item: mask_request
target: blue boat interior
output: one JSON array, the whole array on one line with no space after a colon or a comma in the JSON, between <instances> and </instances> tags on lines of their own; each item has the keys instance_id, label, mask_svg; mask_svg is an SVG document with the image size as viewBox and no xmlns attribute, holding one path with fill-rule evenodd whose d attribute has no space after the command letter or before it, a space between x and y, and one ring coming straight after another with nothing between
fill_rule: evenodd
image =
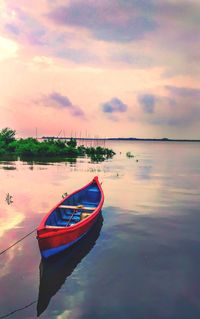
<instances>
[{"instance_id":1,"label":"blue boat interior","mask_svg":"<svg viewBox=\"0 0 200 319\"><path fill-rule=\"evenodd\" d=\"M46 226L67 227L75 224L92 213L98 205L101 199L101 193L96 183L92 183L88 187L81 190L70 196L62 202L62 204L55 209L49 216L46 222Z\"/></svg>"}]
</instances>

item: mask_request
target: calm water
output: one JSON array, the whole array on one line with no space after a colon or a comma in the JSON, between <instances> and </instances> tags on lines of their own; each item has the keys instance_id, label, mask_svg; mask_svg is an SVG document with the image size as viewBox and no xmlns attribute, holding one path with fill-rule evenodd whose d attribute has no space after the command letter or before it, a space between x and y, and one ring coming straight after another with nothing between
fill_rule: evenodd
<instances>
[{"instance_id":1,"label":"calm water","mask_svg":"<svg viewBox=\"0 0 200 319\"><path fill-rule=\"evenodd\" d=\"M35 234L31 235L8 251L0 256L0 318L38 318L78 319L119 319L124 318L149 319L200 319L200 143L187 143L113 142L106 145L111 147L118 153L113 159L99 164L90 163L85 159L79 159L73 163L64 162L52 163L38 163L15 161L0 161L0 247L1 251L36 227L46 212L61 199L63 193L73 191L88 182L93 176L98 175L103 184L105 195L105 202L101 219L89 235L69 253L63 255L49 263L42 263ZM5 197L9 193L14 203L8 204ZM134 158L125 157L128 150L135 154Z\"/></svg>"}]
</instances>

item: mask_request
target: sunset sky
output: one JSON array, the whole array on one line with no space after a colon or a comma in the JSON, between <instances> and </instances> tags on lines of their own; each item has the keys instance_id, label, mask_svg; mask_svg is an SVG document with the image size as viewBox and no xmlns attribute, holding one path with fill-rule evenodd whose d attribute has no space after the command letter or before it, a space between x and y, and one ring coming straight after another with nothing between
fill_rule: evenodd
<instances>
[{"instance_id":1,"label":"sunset sky","mask_svg":"<svg viewBox=\"0 0 200 319\"><path fill-rule=\"evenodd\" d=\"M39 136L48 135L58 135L61 129L61 135L91 136L112 137L195 138L200 139L200 35L200 0L194 0L72 0L0 0L0 123L0 128L9 127L16 129L18 137L35 136L36 128Z\"/></svg>"}]
</instances>

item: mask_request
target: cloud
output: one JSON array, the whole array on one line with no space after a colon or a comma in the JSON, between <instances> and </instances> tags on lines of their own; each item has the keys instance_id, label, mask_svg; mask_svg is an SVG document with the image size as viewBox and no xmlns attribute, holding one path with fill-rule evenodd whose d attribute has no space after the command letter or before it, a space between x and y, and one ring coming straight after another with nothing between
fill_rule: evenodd
<instances>
[{"instance_id":1,"label":"cloud","mask_svg":"<svg viewBox=\"0 0 200 319\"><path fill-rule=\"evenodd\" d=\"M170 86L166 86L166 89L169 90L172 95L186 98L190 98L194 99L196 98L200 98L200 89L198 88L192 88L180 87Z\"/></svg>"},{"instance_id":2,"label":"cloud","mask_svg":"<svg viewBox=\"0 0 200 319\"><path fill-rule=\"evenodd\" d=\"M48 16L52 21L58 25L77 27L89 30L95 38L106 41L128 42L143 38L148 33L154 30L158 24L147 14L141 10L147 5L147 1L142 1L142 6L139 1L134 0L132 6L130 1L127 3L123 1L117 3L114 1L106 2L108 1L96 2L90 1L86 3L86 1L72 2L67 6L58 6L49 12Z\"/></svg>"},{"instance_id":3,"label":"cloud","mask_svg":"<svg viewBox=\"0 0 200 319\"><path fill-rule=\"evenodd\" d=\"M40 99L33 101L36 103L47 107L51 107L56 108L61 110L65 110L65 109L69 110L72 115L76 117L84 117L85 115L82 109L78 106L72 104L68 97L57 92L53 92L47 95L43 95Z\"/></svg>"},{"instance_id":4,"label":"cloud","mask_svg":"<svg viewBox=\"0 0 200 319\"><path fill-rule=\"evenodd\" d=\"M128 107L127 105L123 103L120 99L116 98L112 98L110 101L106 102L101 105L102 111L105 113L111 113L126 112L126 111Z\"/></svg>"},{"instance_id":5,"label":"cloud","mask_svg":"<svg viewBox=\"0 0 200 319\"><path fill-rule=\"evenodd\" d=\"M81 108L77 106L73 106L72 111L72 115L75 116L82 117L82 119L85 115L85 114Z\"/></svg>"},{"instance_id":6,"label":"cloud","mask_svg":"<svg viewBox=\"0 0 200 319\"><path fill-rule=\"evenodd\" d=\"M72 107L72 103L70 101L67 96L61 95L60 93L54 92L50 94L47 98L48 99L51 101L56 102L57 105L61 107Z\"/></svg>"},{"instance_id":7,"label":"cloud","mask_svg":"<svg viewBox=\"0 0 200 319\"><path fill-rule=\"evenodd\" d=\"M67 48L64 50L60 48L60 50L56 51L55 54L58 57L63 59L67 59L72 61L78 64L84 63L95 62L98 60L96 56L88 51L82 48L82 49Z\"/></svg>"},{"instance_id":8,"label":"cloud","mask_svg":"<svg viewBox=\"0 0 200 319\"><path fill-rule=\"evenodd\" d=\"M15 24L9 23L5 25L5 30L15 35L19 35L20 33L20 31L17 25Z\"/></svg>"},{"instance_id":9,"label":"cloud","mask_svg":"<svg viewBox=\"0 0 200 319\"><path fill-rule=\"evenodd\" d=\"M33 45L34 46L41 46L46 45L46 40L45 38L48 31L38 17L33 16L29 11L29 8L24 6L22 9L14 5L13 7L8 5L5 11L3 16L2 23L7 34L18 40L20 43Z\"/></svg>"},{"instance_id":10,"label":"cloud","mask_svg":"<svg viewBox=\"0 0 200 319\"><path fill-rule=\"evenodd\" d=\"M124 52L119 52L119 49L118 52L113 52L111 57L110 58L111 62L123 63L125 65L130 65L139 68L149 68L153 66L154 64L154 63L153 59L149 56L144 54L144 52L132 53L134 52L125 52L125 49Z\"/></svg>"},{"instance_id":11,"label":"cloud","mask_svg":"<svg viewBox=\"0 0 200 319\"><path fill-rule=\"evenodd\" d=\"M142 108L145 113L154 113L155 106L156 102L156 96L152 94L143 94L138 97L138 99L140 104Z\"/></svg>"},{"instance_id":12,"label":"cloud","mask_svg":"<svg viewBox=\"0 0 200 319\"><path fill-rule=\"evenodd\" d=\"M37 26L39 27L32 30L29 30L26 35L27 40L30 44L34 46L34 45L39 46L43 46L47 45L47 43L45 37L46 33L45 29L42 29L44 28Z\"/></svg>"},{"instance_id":13,"label":"cloud","mask_svg":"<svg viewBox=\"0 0 200 319\"><path fill-rule=\"evenodd\" d=\"M200 38L196 31L200 26L200 4L196 1L184 1L140 0L104 0L95 2L94 0L58 1L43 1L39 4L34 3L30 4L23 0L21 5L6 1L0 17L2 22L0 29L5 35L19 42L28 54L33 53L37 55L47 55L79 64L101 65L121 68L130 65L136 68L160 67L162 77L167 78L182 74L186 76L199 77L199 54Z\"/></svg>"},{"instance_id":14,"label":"cloud","mask_svg":"<svg viewBox=\"0 0 200 319\"><path fill-rule=\"evenodd\" d=\"M3 37L0 36L0 62L8 59L17 57L18 56L19 46L16 42L7 38Z\"/></svg>"},{"instance_id":15,"label":"cloud","mask_svg":"<svg viewBox=\"0 0 200 319\"><path fill-rule=\"evenodd\" d=\"M175 113L176 112L175 116L181 124L188 125L192 125L195 123L199 122L200 125L200 88L180 87L170 86L166 86L166 88L169 92L170 96L176 101Z\"/></svg>"},{"instance_id":16,"label":"cloud","mask_svg":"<svg viewBox=\"0 0 200 319\"><path fill-rule=\"evenodd\" d=\"M165 71L163 74L164 77L172 77L180 74L188 76L199 76L199 56L200 37L196 31L200 28L200 2L195 0L191 1L186 0L180 1L161 1L159 0L157 4L157 10L155 10L154 15L159 26L159 27L154 34L154 39L152 38L154 48L157 56L157 60L165 66Z\"/></svg>"},{"instance_id":17,"label":"cloud","mask_svg":"<svg viewBox=\"0 0 200 319\"><path fill-rule=\"evenodd\" d=\"M158 126L163 126L185 128L193 125L200 122L200 89L196 88L169 86L164 86L167 91L167 96L148 94L140 94L138 100L143 109L144 113L154 113L154 117L149 117L145 116L141 117L142 120L150 124ZM155 110L155 105L156 107L156 113Z\"/></svg>"}]
</instances>

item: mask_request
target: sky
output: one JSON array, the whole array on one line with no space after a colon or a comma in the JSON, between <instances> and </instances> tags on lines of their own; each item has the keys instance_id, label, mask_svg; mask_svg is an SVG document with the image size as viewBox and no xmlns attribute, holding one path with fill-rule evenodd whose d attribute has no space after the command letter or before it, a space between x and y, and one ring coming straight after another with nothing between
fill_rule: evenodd
<instances>
[{"instance_id":1,"label":"sky","mask_svg":"<svg viewBox=\"0 0 200 319\"><path fill-rule=\"evenodd\" d=\"M0 128L9 127L16 130L18 137L35 136L37 131L38 136L56 135L65 136L114 137L189 138L200 139L200 49L200 0L194 0L53 0L0 0Z\"/></svg>"}]
</instances>

